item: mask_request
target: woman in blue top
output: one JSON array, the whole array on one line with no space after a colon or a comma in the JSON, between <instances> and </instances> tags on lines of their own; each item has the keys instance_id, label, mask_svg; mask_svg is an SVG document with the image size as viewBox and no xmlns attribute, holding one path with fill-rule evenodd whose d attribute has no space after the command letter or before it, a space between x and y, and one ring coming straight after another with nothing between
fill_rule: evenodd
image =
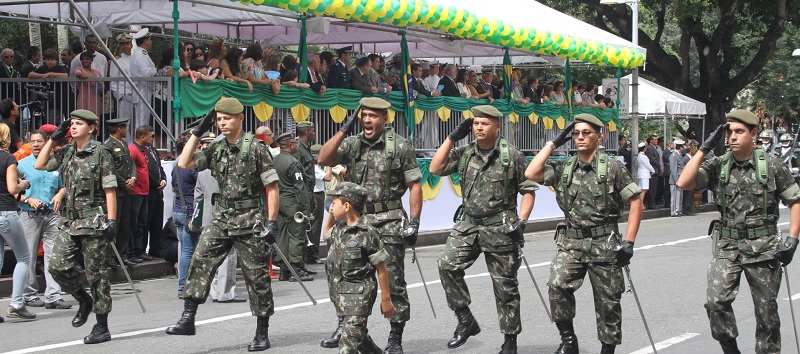
<instances>
[{"instance_id":1,"label":"woman in blue top","mask_svg":"<svg viewBox=\"0 0 800 354\"><path fill-rule=\"evenodd\" d=\"M198 175L196 169L181 169L176 164L172 171L172 188L175 195L173 209L173 222L178 232L178 238L180 245L180 249L178 261L178 275L179 279L178 288L178 297L183 300L183 292L188 272L188 268L199 239L199 234L195 234L189 233L186 226L194 211L194 191ZM182 140L178 142L177 150L177 154L180 155L186 141Z\"/></svg>"}]
</instances>

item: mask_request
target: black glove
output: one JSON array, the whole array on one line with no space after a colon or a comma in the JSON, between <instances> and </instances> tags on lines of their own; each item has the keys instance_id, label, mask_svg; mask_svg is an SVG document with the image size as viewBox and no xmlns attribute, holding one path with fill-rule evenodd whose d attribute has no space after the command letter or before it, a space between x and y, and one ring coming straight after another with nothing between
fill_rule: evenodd
<instances>
[{"instance_id":1,"label":"black glove","mask_svg":"<svg viewBox=\"0 0 800 354\"><path fill-rule=\"evenodd\" d=\"M471 133L472 129L473 122L473 118L468 118L463 121L454 131L450 133L449 138L452 142L457 142L465 138Z\"/></svg>"},{"instance_id":2,"label":"black glove","mask_svg":"<svg viewBox=\"0 0 800 354\"><path fill-rule=\"evenodd\" d=\"M403 238L409 246L414 246L417 241L420 223L419 218L411 218L408 226L402 233Z\"/></svg>"},{"instance_id":3,"label":"black glove","mask_svg":"<svg viewBox=\"0 0 800 354\"><path fill-rule=\"evenodd\" d=\"M716 146L719 140L725 133L730 124L726 123L717 127L705 140L700 147L700 150L707 154Z\"/></svg>"},{"instance_id":4,"label":"black glove","mask_svg":"<svg viewBox=\"0 0 800 354\"><path fill-rule=\"evenodd\" d=\"M630 264L630 260L633 256L634 252L634 243L626 240L620 245L615 249L616 253L616 261L620 267L626 266Z\"/></svg>"},{"instance_id":5,"label":"black glove","mask_svg":"<svg viewBox=\"0 0 800 354\"><path fill-rule=\"evenodd\" d=\"M278 234L278 226L277 221L269 220L271 221L267 221L266 226L266 232L264 237L266 242L270 244L274 244L276 241L276 237Z\"/></svg>"},{"instance_id":6,"label":"black glove","mask_svg":"<svg viewBox=\"0 0 800 354\"><path fill-rule=\"evenodd\" d=\"M202 135L210 130L212 125L216 118L216 111L212 109L201 121L192 131L192 134L199 138L203 136Z\"/></svg>"},{"instance_id":7,"label":"black glove","mask_svg":"<svg viewBox=\"0 0 800 354\"><path fill-rule=\"evenodd\" d=\"M117 234L117 221L113 219L109 219L106 227L103 231L103 236L106 240L113 243Z\"/></svg>"},{"instance_id":8,"label":"black glove","mask_svg":"<svg viewBox=\"0 0 800 354\"><path fill-rule=\"evenodd\" d=\"M527 223L527 221L525 220L520 219L512 223L511 229L508 233L509 237L516 242L524 241L524 234Z\"/></svg>"},{"instance_id":9,"label":"black glove","mask_svg":"<svg viewBox=\"0 0 800 354\"><path fill-rule=\"evenodd\" d=\"M71 119L66 119L61 123L55 131L51 134L50 139L56 141L63 139L66 135L71 125Z\"/></svg>"},{"instance_id":10,"label":"black glove","mask_svg":"<svg viewBox=\"0 0 800 354\"><path fill-rule=\"evenodd\" d=\"M346 119L340 128L340 132L341 131L347 135L352 134L355 130L356 123L358 119L358 113L361 111L362 107L360 104L353 113L349 116Z\"/></svg>"},{"instance_id":11,"label":"black glove","mask_svg":"<svg viewBox=\"0 0 800 354\"><path fill-rule=\"evenodd\" d=\"M787 237L779 251L779 258L783 267L787 266L792 261L793 257L798 245L798 238L794 237Z\"/></svg>"},{"instance_id":12,"label":"black glove","mask_svg":"<svg viewBox=\"0 0 800 354\"><path fill-rule=\"evenodd\" d=\"M574 128L575 122L573 122L563 129L560 134L553 140L552 140L555 145L555 147L559 147L565 144L571 140L572 133Z\"/></svg>"}]
</instances>

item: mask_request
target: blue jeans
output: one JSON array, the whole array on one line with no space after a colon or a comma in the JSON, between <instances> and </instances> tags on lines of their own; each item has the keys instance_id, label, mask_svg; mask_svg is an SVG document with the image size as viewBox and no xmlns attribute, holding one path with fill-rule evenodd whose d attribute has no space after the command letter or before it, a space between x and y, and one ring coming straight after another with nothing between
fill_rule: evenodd
<instances>
[{"instance_id":1,"label":"blue jeans","mask_svg":"<svg viewBox=\"0 0 800 354\"><path fill-rule=\"evenodd\" d=\"M178 275L179 279L178 288L179 293L183 292L187 277L188 269L199 240L199 235L189 233L186 229L187 216L182 212L173 212L173 222L177 230L180 247L178 262Z\"/></svg>"},{"instance_id":2,"label":"blue jeans","mask_svg":"<svg viewBox=\"0 0 800 354\"><path fill-rule=\"evenodd\" d=\"M145 252L143 241L147 228L148 208L147 195L132 195L131 198L130 241L127 253L128 257L142 256Z\"/></svg>"},{"instance_id":3,"label":"blue jeans","mask_svg":"<svg viewBox=\"0 0 800 354\"><path fill-rule=\"evenodd\" d=\"M2 211L0 214L0 246L7 242L12 249L16 260L16 264L13 272L12 281L12 294L10 304L16 308L23 307L23 294L26 284L29 267L31 260L31 254L28 249L24 231L21 225L17 211ZM4 252L0 252L0 269L2 268Z\"/></svg>"}]
</instances>

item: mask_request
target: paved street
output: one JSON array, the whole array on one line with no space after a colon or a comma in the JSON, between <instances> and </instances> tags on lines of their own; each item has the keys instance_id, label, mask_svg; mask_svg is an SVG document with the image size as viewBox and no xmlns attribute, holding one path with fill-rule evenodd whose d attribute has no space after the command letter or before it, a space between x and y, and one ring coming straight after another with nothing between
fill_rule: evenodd
<instances>
[{"instance_id":1,"label":"paved street","mask_svg":"<svg viewBox=\"0 0 800 354\"><path fill-rule=\"evenodd\" d=\"M32 309L39 317L34 321L7 320L0 327L0 350L13 353L41 352L100 353L213 353L244 352L255 331L255 319L250 316L248 304L218 304L209 302L199 307L197 335L192 337L167 336L163 329L177 320L182 310L182 302L177 299L177 279L172 277L137 283L148 313L142 314L129 286L120 284L113 287L114 308L109 318L113 341L93 346L82 345L82 339L91 329L93 318L82 328L72 328L69 323L75 311ZM711 337L704 306L707 263L710 258L711 243L706 234L708 224L717 213L707 213L689 217L646 220L642 224L632 264L633 278L654 339L661 353L720 353L719 346ZM497 353L504 338L499 330L491 285L482 257L467 273L473 301L471 308L482 328L481 333L456 350L447 350L446 344L456 325L455 315L447 307L436 266L442 245L417 250L438 318L431 313L416 265L410 263L410 253L407 258L406 267L412 306L412 319L406 327L404 347L406 353ZM272 347L267 353L335 353L334 350L319 348L319 341L329 336L336 323L335 311L329 300L321 266L314 266L320 273L316 281L306 283L319 305L313 307L297 283L273 282L276 312L271 319L270 336ZM522 297L523 331L518 340L520 353L551 353L559 344L557 329L548 320L528 273L522 268L519 274ZM524 250L534 275L545 296L550 261L556 251L551 232L528 234ZM649 343L632 294L626 293L623 297L623 343L616 353L649 353ZM588 280L577 293L578 313L575 323L582 353L598 353L600 348L596 333L591 290ZM734 304L740 331L739 344L743 353L753 352L755 324L749 290L744 280L738 299ZM779 296L784 352L796 352L785 283ZM385 344L389 329L376 304L369 324L370 334L382 348ZM800 293L800 260L790 268L793 290ZM783 208L780 226L785 235L788 229L788 210ZM240 295L247 296L242 279L237 288ZM8 298L0 300L3 313L8 305Z\"/></svg>"}]
</instances>

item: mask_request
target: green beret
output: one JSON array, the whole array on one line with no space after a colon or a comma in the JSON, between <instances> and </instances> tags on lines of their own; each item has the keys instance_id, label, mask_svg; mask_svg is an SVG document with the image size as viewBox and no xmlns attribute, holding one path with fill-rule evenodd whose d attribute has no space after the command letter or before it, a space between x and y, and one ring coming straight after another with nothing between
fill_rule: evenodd
<instances>
[{"instance_id":1,"label":"green beret","mask_svg":"<svg viewBox=\"0 0 800 354\"><path fill-rule=\"evenodd\" d=\"M315 145L310 146L310 151L313 153L319 153L321 151L322 145L318 144L313 144Z\"/></svg>"},{"instance_id":2,"label":"green beret","mask_svg":"<svg viewBox=\"0 0 800 354\"><path fill-rule=\"evenodd\" d=\"M227 114L234 115L241 114L244 108L238 99L234 98L223 98L216 103L215 108L216 112L221 112Z\"/></svg>"},{"instance_id":3,"label":"green beret","mask_svg":"<svg viewBox=\"0 0 800 354\"><path fill-rule=\"evenodd\" d=\"M206 132L201 136L200 141L203 143L210 143L214 141L216 137L214 133L208 132Z\"/></svg>"},{"instance_id":4,"label":"green beret","mask_svg":"<svg viewBox=\"0 0 800 354\"><path fill-rule=\"evenodd\" d=\"M480 105L472 108L471 111L474 116L477 117L483 118L502 119L504 115L497 109L493 106L489 105Z\"/></svg>"},{"instance_id":5,"label":"green beret","mask_svg":"<svg viewBox=\"0 0 800 354\"><path fill-rule=\"evenodd\" d=\"M276 143L280 144L288 140L293 139L295 138L294 133L289 132L285 132L287 133L280 134L275 140Z\"/></svg>"},{"instance_id":6,"label":"green beret","mask_svg":"<svg viewBox=\"0 0 800 354\"><path fill-rule=\"evenodd\" d=\"M115 119L110 119L106 121L106 125L123 125L128 123L129 122L129 118L119 118Z\"/></svg>"},{"instance_id":7,"label":"green beret","mask_svg":"<svg viewBox=\"0 0 800 354\"><path fill-rule=\"evenodd\" d=\"M296 128L303 128L310 127L314 127L314 125L312 122L308 121L303 121L296 124Z\"/></svg>"},{"instance_id":8,"label":"green beret","mask_svg":"<svg viewBox=\"0 0 800 354\"><path fill-rule=\"evenodd\" d=\"M392 106L389 102L383 99L376 97L365 97L360 100L360 105L361 103L362 108L374 109L379 110L387 110Z\"/></svg>"},{"instance_id":9,"label":"green beret","mask_svg":"<svg viewBox=\"0 0 800 354\"><path fill-rule=\"evenodd\" d=\"M98 118L96 114L88 110L82 109L77 109L79 110L72 111L70 114L70 118L74 118L81 119L88 122L94 123L98 121Z\"/></svg>"},{"instance_id":10,"label":"green beret","mask_svg":"<svg viewBox=\"0 0 800 354\"><path fill-rule=\"evenodd\" d=\"M574 117L574 121L577 122L583 122L588 123L598 128L603 128L604 126L603 122L595 116L587 113L579 113L581 114L576 114Z\"/></svg>"},{"instance_id":11,"label":"green beret","mask_svg":"<svg viewBox=\"0 0 800 354\"><path fill-rule=\"evenodd\" d=\"M747 110L733 110L725 116L728 121L734 121L738 122L754 127L758 125L758 119L756 115L751 112Z\"/></svg>"},{"instance_id":12,"label":"green beret","mask_svg":"<svg viewBox=\"0 0 800 354\"><path fill-rule=\"evenodd\" d=\"M327 192L327 195L332 196L338 196L346 198L351 201L355 204L356 209L361 209L365 203L367 199L367 192L365 188L358 184L350 182L340 182L331 190Z\"/></svg>"}]
</instances>

